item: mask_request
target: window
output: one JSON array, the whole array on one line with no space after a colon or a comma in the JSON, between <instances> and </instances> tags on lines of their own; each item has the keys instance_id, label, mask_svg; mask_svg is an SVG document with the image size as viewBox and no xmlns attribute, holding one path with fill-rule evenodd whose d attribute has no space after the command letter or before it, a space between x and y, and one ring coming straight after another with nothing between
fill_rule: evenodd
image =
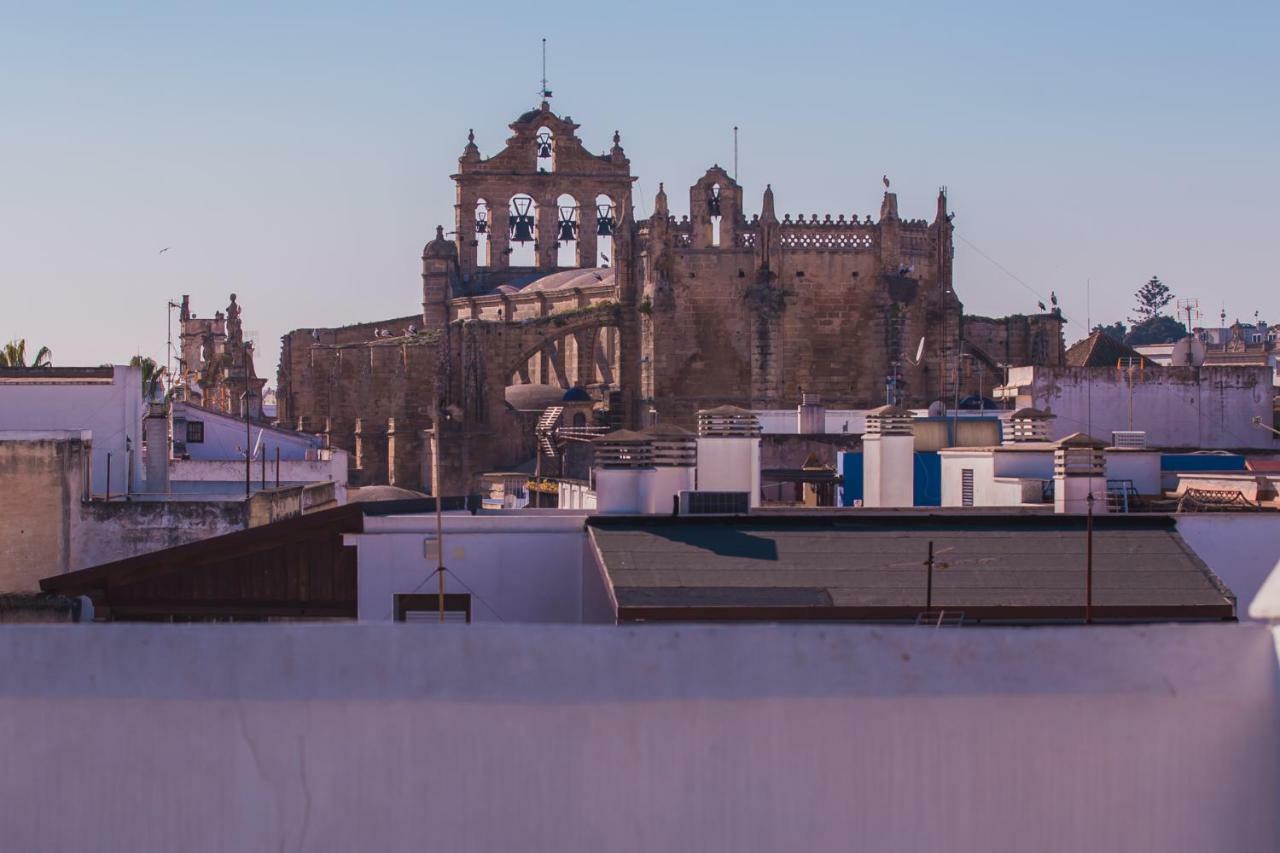
<instances>
[{"instance_id":1,"label":"window","mask_svg":"<svg viewBox=\"0 0 1280 853\"><path fill-rule=\"evenodd\" d=\"M186 443L204 443L204 424L200 421L188 421L186 425Z\"/></svg>"},{"instance_id":2,"label":"window","mask_svg":"<svg viewBox=\"0 0 1280 853\"><path fill-rule=\"evenodd\" d=\"M966 468L962 470L962 506L970 507L974 506L974 470Z\"/></svg>"},{"instance_id":3,"label":"window","mask_svg":"<svg viewBox=\"0 0 1280 853\"><path fill-rule=\"evenodd\" d=\"M430 623L439 623L440 619L439 595L435 594L395 594L394 599L394 617L396 622ZM444 622L449 623L471 623L471 594L455 594L445 593L444 598Z\"/></svg>"}]
</instances>

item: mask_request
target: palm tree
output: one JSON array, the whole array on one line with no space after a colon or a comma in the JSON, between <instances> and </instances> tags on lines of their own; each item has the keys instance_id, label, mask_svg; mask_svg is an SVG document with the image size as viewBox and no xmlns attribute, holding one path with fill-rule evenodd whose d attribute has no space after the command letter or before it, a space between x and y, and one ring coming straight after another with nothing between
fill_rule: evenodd
<instances>
[{"instance_id":1,"label":"palm tree","mask_svg":"<svg viewBox=\"0 0 1280 853\"><path fill-rule=\"evenodd\" d=\"M159 395L163 378L167 372L167 368L158 366L152 358L136 355L130 359L129 366L142 368L142 390L145 402L154 402Z\"/></svg>"},{"instance_id":2,"label":"palm tree","mask_svg":"<svg viewBox=\"0 0 1280 853\"><path fill-rule=\"evenodd\" d=\"M42 347L37 351L31 365L26 364L26 339L15 339L4 345L0 350L0 366L9 367L51 367L51 350L47 347Z\"/></svg>"}]
</instances>

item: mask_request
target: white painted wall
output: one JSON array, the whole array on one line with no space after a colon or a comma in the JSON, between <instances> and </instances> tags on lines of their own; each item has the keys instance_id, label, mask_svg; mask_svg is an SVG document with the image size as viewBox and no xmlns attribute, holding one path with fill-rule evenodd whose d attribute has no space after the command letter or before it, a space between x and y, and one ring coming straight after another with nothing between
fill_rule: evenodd
<instances>
[{"instance_id":1,"label":"white painted wall","mask_svg":"<svg viewBox=\"0 0 1280 853\"><path fill-rule=\"evenodd\" d=\"M914 505L914 437L910 435L890 435L868 434L863 436L863 499L865 507L910 507Z\"/></svg>"},{"instance_id":2,"label":"white painted wall","mask_svg":"<svg viewBox=\"0 0 1280 853\"><path fill-rule=\"evenodd\" d=\"M90 430L92 438L92 491L99 496L107 492L107 453L111 454L111 494L123 494L130 482L137 489L143 489L142 419L144 412L141 367L113 366L111 381L79 381L52 378L44 383L28 379L0 381L0 430Z\"/></svg>"},{"instance_id":3,"label":"white painted wall","mask_svg":"<svg viewBox=\"0 0 1280 853\"><path fill-rule=\"evenodd\" d=\"M1148 446L1160 448L1203 448L1207 449L1260 448L1280 450L1280 440L1271 433L1250 424L1255 415L1271 422L1274 391L1270 369L1263 367L1156 368L1135 375L1133 386L1133 429L1147 431ZM1120 371L1104 368L1067 368L1021 367L1010 370L1010 384L1020 388L1017 404L1050 410L1056 417L1050 422L1051 438L1057 439L1079 431L1107 440L1112 431L1129 429L1129 385Z\"/></svg>"},{"instance_id":4,"label":"white painted wall","mask_svg":"<svg viewBox=\"0 0 1280 853\"><path fill-rule=\"evenodd\" d=\"M702 491L725 491L748 492L751 507L758 507L760 499L760 440L756 438L734 437L701 437L697 439L696 489Z\"/></svg>"},{"instance_id":5,"label":"white painted wall","mask_svg":"<svg viewBox=\"0 0 1280 853\"><path fill-rule=\"evenodd\" d=\"M1178 532L1197 555L1221 578L1237 597L1237 616L1245 619L1250 605L1266 577L1280 562L1280 513L1182 513L1175 516Z\"/></svg>"},{"instance_id":6,"label":"white painted wall","mask_svg":"<svg viewBox=\"0 0 1280 853\"><path fill-rule=\"evenodd\" d=\"M577 623L583 621L583 582L596 576L593 564L584 577L584 530L586 513L527 509L505 514L448 513L444 514L446 592L473 593L473 620L479 622L554 622ZM434 547L436 531L434 515L366 516L363 533L346 535L345 542L358 548L358 616L361 621L390 621L394 618L393 597L396 593L436 593L437 587Z\"/></svg>"},{"instance_id":7,"label":"white painted wall","mask_svg":"<svg viewBox=\"0 0 1280 853\"><path fill-rule=\"evenodd\" d=\"M322 458L313 460L299 459L281 460L279 475L281 485L332 481L337 485L338 503L345 503L348 468L348 455L344 450L324 449L317 454ZM187 491L192 484L218 483L243 484L246 466L242 460L171 460L169 470L173 491ZM251 463L251 484L256 491L261 485L262 468L260 459ZM267 489L275 486L276 472L274 456L268 456L266 468Z\"/></svg>"},{"instance_id":8,"label":"white painted wall","mask_svg":"<svg viewBox=\"0 0 1280 853\"><path fill-rule=\"evenodd\" d=\"M1280 745L1273 636L1263 625L941 630L862 626L608 627L382 625L0 626L0 733L6 744L0 790L7 850L149 850L736 851L911 851L1270 852L1280 847Z\"/></svg>"},{"instance_id":9,"label":"white painted wall","mask_svg":"<svg viewBox=\"0 0 1280 853\"><path fill-rule=\"evenodd\" d=\"M204 423L204 442L186 443L186 454L193 460L243 460L246 441L246 426L244 421L222 413L176 402L173 408L174 421L198 421ZM265 453L269 462L273 461L278 447L282 460L303 460L316 456L323 443L320 436L254 424L249 427L249 439L257 459ZM178 442L186 441L184 433L176 436Z\"/></svg>"}]
</instances>

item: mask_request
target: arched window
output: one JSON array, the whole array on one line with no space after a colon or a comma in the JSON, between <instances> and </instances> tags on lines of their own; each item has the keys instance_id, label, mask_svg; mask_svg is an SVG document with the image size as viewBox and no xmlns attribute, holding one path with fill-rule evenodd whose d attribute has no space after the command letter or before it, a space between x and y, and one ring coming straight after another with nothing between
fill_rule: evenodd
<instances>
[{"instance_id":1,"label":"arched window","mask_svg":"<svg viewBox=\"0 0 1280 853\"><path fill-rule=\"evenodd\" d=\"M580 216L577 201L572 195L562 194L557 201L557 266L563 268L575 267L579 265L578 257Z\"/></svg>"},{"instance_id":2,"label":"arched window","mask_svg":"<svg viewBox=\"0 0 1280 853\"><path fill-rule=\"evenodd\" d=\"M582 412L578 412L573 415L572 426L578 428L587 426L587 420L585 414Z\"/></svg>"},{"instance_id":3,"label":"arched window","mask_svg":"<svg viewBox=\"0 0 1280 853\"><path fill-rule=\"evenodd\" d=\"M491 247L489 231L492 222L487 201L482 198L477 200L475 211L475 262L477 267L487 267L491 265Z\"/></svg>"},{"instance_id":4,"label":"arched window","mask_svg":"<svg viewBox=\"0 0 1280 853\"><path fill-rule=\"evenodd\" d=\"M613 201L608 195L601 194L596 197L597 229L597 253L596 266L608 267L613 265L613 238L616 226L617 214Z\"/></svg>"},{"instance_id":5,"label":"arched window","mask_svg":"<svg viewBox=\"0 0 1280 853\"><path fill-rule=\"evenodd\" d=\"M555 171L555 143L554 136L549 128L544 127L539 129L535 135L536 164L538 172L550 173Z\"/></svg>"},{"instance_id":6,"label":"arched window","mask_svg":"<svg viewBox=\"0 0 1280 853\"><path fill-rule=\"evenodd\" d=\"M518 267L536 267L537 218L538 214L537 205L531 195L520 193L511 198L509 204L509 220L508 224L510 243L510 250L509 266Z\"/></svg>"}]
</instances>

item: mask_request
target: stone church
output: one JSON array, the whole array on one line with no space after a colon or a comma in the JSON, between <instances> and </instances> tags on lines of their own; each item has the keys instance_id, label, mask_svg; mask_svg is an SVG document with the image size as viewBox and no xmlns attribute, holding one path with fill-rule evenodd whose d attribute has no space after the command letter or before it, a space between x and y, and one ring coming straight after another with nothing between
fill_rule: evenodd
<instances>
[{"instance_id":1,"label":"stone church","mask_svg":"<svg viewBox=\"0 0 1280 853\"><path fill-rule=\"evenodd\" d=\"M931 219L902 219L888 181L878 216L777 214L772 189L766 187L757 212L748 213L741 188L726 170L713 165L689 189L688 216L673 217L661 183L648 218L637 219L630 164L616 132L606 153L591 154L577 134L579 125L543 104L517 118L502 150L485 159L470 133L456 171L455 221L448 235L441 226L423 251L421 310L402 317L336 328L302 328L284 336L278 379L279 419L302 430L327 433L332 444L353 452L353 481L429 488L432 459L426 430L440 423L442 491L472 491L479 473L513 468L535 456L533 426L539 411L565 398L580 401L577 423L639 428L655 419L691 427L697 410L724 404L760 409L793 408L804 390L832 407L925 406L994 387L1005 365L1060 365L1063 355L1062 317L1055 313L997 319L965 316L953 286L952 226L944 188Z\"/></svg>"}]
</instances>

